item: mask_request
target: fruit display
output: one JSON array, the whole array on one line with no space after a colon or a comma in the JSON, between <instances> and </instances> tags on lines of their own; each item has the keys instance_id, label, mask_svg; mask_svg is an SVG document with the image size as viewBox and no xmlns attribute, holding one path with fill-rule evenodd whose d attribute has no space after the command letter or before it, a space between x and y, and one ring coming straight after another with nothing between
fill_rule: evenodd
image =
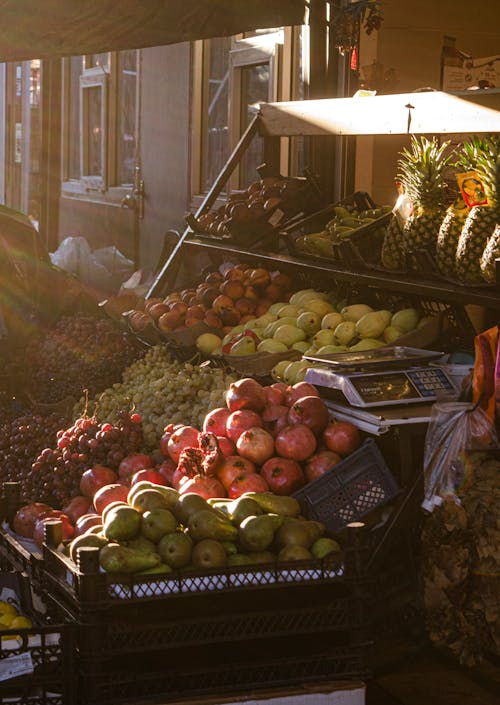
<instances>
[{"instance_id":1,"label":"fruit display","mask_svg":"<svg viewBox=\"0 0 500 705\"><path fill-rule=\"evenodd\" d=\"M287 300L291 286L290 278L278 271L269 271L263 267L255 268L242 264L227 264L205 276L204 281L195 287L169 293L164 299L152 298L141 302L142 309L135 309L127 313L130 328L139 333L149 328L154 328L168 340L170 333L184 331L194 327L197 332L203 326L203 332L226 332L234 326L265 313L273 302L280 300ZM186 344L191 344L191 337L186 335Z\"/></svg>"},{"instance_id":2,"label":"fruit display","mask_svg":"<svg viewBox=\"0 0 500 705\"><path fill-rule=\"evenodd\" d=\"M132 486L125 500L106 504L102 511L102 524L92 527L69 542L68 551L71 560L76 561L79 548L89 546L99 548L99 562L104 571L142 575L159 574L182 570L194 572L240 565L249 565L321 558L340 549L339 543L325 535L325 527L319 522L307 520L300 515L300 506L294 498L287 496L277 497L267 493L250 492L232 501L220 499L207 500L195 493L179 494L176 490L146 482L141 482Z\"/></svg>"},{"instance_id":3,"label":"fruit display","mask_svg":"<svg viewBox=\"0 0 500 705\"><path fill-rule=\"evenodd\" d=\"M391 206L386 205L373 208L360 210L355 206L344 206L340 205L334 207L334 217L328 221L323 229L318 232L301 235L294 240L294 249L300 252L317 256L331 258L335 257L332 245L349 238L365 226L375 224L377 220L391 211ZM378 226L370 229L369 238L376 242L385 236L385 224L381 221Z\"/></svg>"},{"instance_id":4,"label":"fruit display","mask_svg":"<svg viewBox=\"0 0 500 705\"><path fill-rule=\"evenodd\" d=\"M321 202L318 191L313 182L308 179L299 177L266 176L251 183L247 189L231 193L226 203L215 210L200 215L194 224L197 230L217 237L227 238L258 234L270 230L278 223L282 225L291 217L301 212L312 212L320 206Z\"/></svg>"},{"instance_id":5,"label":"fruit display","mask_svg":"<svg viewBox=\"0 0 500 705\"><path fill-rule=\"evenodd\" d=\"M227 373L222 368L183 363L175 360L164 345L158 345L149 349L145 356L134 363L123 372L122 381L116 383L87 404L89 411L103 422L115 423L122 409L134 409L141 416L145 447L149 449L157 448L165 426L169 423L183 423L189 425L201 425L205 416L208 411L221 405L226 387L235 380L235 376ZM87 401L83 399L75 405L74 416L83 413Z\"/></svg>"},{"instance_id":6,"label":"fruit display","mask_svg":"<svg viewBox=\"0 0 500 705\"><path fill-rule=\"evenodd\" d=\"M35 399L44 403L57 402L69 396L78 399L85 389L92 395L105 389L120 379L121 372L134 361L143 355L144 351L130 334L124 333L113 323L105 318L77 313L59 319L49 331L41 337L33 337L27 344L24 363L26 368L25 377L26 390Z\"/></svg>"}]
</instances>

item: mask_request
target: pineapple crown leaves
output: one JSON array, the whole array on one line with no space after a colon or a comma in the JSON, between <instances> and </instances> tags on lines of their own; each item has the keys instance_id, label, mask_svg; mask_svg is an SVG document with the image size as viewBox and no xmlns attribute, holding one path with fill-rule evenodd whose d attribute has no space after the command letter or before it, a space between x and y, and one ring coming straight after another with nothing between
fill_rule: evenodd
<instances>
[{"instance_id":1,"label":"pineapple crown leaves","mask_svg":"<svg viewBox=\"0 0 500 705\"><path fill-rule=\"evenodd\" d=\"M486 149L487 149L487 143L484 138L474 136L463 142L460 150L457 154L457 159L453 166L465 172L474 170L476 167L478 159L478 154Z\"/></svg>"},{"instance_id":2,"label":"pineapple crown leaves","mask_svg":"<svg viewBox=\"0 0 500 705\"><path fill-rule=\"evenodd\" d=\"M488 201L488 205L498 207L498 201L500 197L500 136L496 135L490 135L481 140L477 140L478 145L476 155L476 161L474 169L482 183Z\"/></svg>"},{"instance_id":3,"label":"pineapple crown leaves","mask_svg":"<svg viewBox=\"0 0 500 705\"><path fill-rule=\"evenodd\" d=\"M445 172L453 157L453 153L447 153L450 144L449 140L441 144L435 139L430 140L423 136L419 138L412 135L410 149L404 148L400 153L398 164L399 171L397 177L400 181L406 193L410 198L415 206L425 209L440 209L444 207L448 199L448 184L446 179Z\"/></svg>"}]
</instances>

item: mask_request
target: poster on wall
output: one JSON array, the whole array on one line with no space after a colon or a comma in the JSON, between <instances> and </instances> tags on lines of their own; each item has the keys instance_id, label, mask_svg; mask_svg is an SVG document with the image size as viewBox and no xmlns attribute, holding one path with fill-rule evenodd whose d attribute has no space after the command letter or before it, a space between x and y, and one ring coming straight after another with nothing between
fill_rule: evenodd
<instances>
[{"instance_id":1,"label":"poster on wall","mask_svg":"<svg viewBox=\"0 0 500 705\"><path fill-rule=\"evenodd\" d=\"M443 61L442 74L442 90L449 91L465 90L471 88L500 88L500 54L487 57L474 58L460 51L455 51L453 55L445 57Z\"/></svg>"}]
</instances>

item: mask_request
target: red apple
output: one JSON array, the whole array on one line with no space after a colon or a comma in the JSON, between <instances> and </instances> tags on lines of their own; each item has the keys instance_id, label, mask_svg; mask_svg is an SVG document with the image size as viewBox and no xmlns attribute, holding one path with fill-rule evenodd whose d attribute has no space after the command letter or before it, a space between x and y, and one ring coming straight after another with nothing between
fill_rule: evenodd
<instances>
[{"instance_id":1,"label":"red apple","mask_svg":"<svg viewBox=\"0 0 500 705\"><path fill-rule=\"evenodd\" d=\"M280 430L289 424L287 418L289 410L287 406L281 405L269 405L262 412L262 418L265 429L270 432L274 438Z\"/></svg>"},{"instance_id":2,"label":"red apple","mask_svg":"<svg viewBox=\"0 0 500 705\"><path fill-rule=\"evenodd\" d=\"M180 494L191 493L198 494L206 499L221 497L226 497L226 491L220 480L213 476L208 476L196 475L195 477L187 479L180 487Z\"/></svg>"},{"instance_id":3,"label":"red apple","mask_svg":"<svg viewBox=\"0 0 500 705\"><path fill-rule=\"evenodd\" d=\"M198 437L199 431L195 428L191 426L182 426L174 431L168 442L168 451L171 459L178 464L181 452L186 448L193 447L198 447Z\"/></svg>"},{"instance_id":4,"label":"red apple","mask_svg":"<svg viewBox=\"0 0 500 705\"><path fill-rule=\"evenodd\" d=\"M320 396L318 390L312 384L302 381L288 387L285 394L286 398L285 402L287 406L291 406L299 399L305 396Z\"/></svg>"},{"instance_id":5,"label":"red apple","mask_svg":"<svg viewBox=\"0 0 500 705\"><path fill-rule=\"evenodd\" d=\"M33 539L36 545L41 548L45 539L45 525L48 520L57 520L62 522L62 537L64 542L74 537L75 529L70 520L69 517L62 512L54 510L41 517L36 521L33 532Z\"/></svg>"},{"instance_id":6,"label":"red apple","mask_svg":"<svg viewBox=\"0 0 500 705\"><path fill-rule=\"evenodd\" d=\"M225 436L217 436L217 441L221 452L225 458L226 458L232 455L236 455L236 447L234 443L230 439Z\"/></svg>"},{"instance_id":7,"label":"red apple","mask_svg":"<svg viewBox=\"0 0 500 705\"><path fill-rule=\"evenodd\" d=\"M53 509L47 504L39 502L33 502L20 508L16 513L13 520L13 529L15 533L27 538L32 538L35 525L36 522L41 515Z\"/></svg>"},{"instance_id":8,"label":"red apple","mask_svg":"<svg viewBox=\"0 0 500 705\"><path fill-rule=\"evenodd\" d=\"M209 412L205 417L203 424L203 432L211 432L218 436L226 436L226 422L231 412L226 408L216 408Z\"/></svg>"},{"instance_id":9,"label":"red apple","mask_svg":"<svg viewBox=\"0 0 500 705\"><path fill-rule=\"evenodd\" d=\"M226 424L226 435L232 442L236 443L242 432L254 427L263 427L263 422L260 416L254 411L247 409L243 409L233 412L228 416Z\"/></svg>"},{"instance_id":10,"label":"red apple","mask_svg":"<svg viewBox=\"0 0 500 705\"><path fill-rule=\"evenodd\" d=\"M106 506L112 502L117 501L121 501L126 502L129 490L128 486L116 483L107 485L99 489L94 496L93 503L96 513L101 514Z\"/></svg>"},{"instance_id":11,"label":"red apple","mask_svg":"<svg viewBox=\"0 0 500 705\"><path fill-rule=\"evenodd\" d=\"M63 512L69 517L74 525L78 519L89 511L91 504L90 499L84 496L78 495L70 500L63 508Z\"/></svg>"},{"instance_id":12,"label":"red apple","mask_svg":"<svg viewBox=\"0 0 500 705\"><path fill-rule=\"evenodd\" d=\"M95 465L83 473L80 480L80 490L83 495L91 499L92 499L97 491L102 487L116 482L118 478L117 474L110 468L100 465Z\"/></svg>"},{"instance_id":13,"label":"red apple","mask_svg":"<svg viewBox=\"0 0 500 705\"><path fill-rule=\"evenodd\" d=\"M269 488L264 478L260 475L256 473L243 473L234 477L233 481L227 490L228 498L235 499L247 492L268 492Z\"/></svg>"},{"instance_id":14,"label":"red apple","mask_svg":"<svg viewBox=\"0 0 500 705\"><path fill-rule=\"evenodd\" d=\"M306 483L303 471L300 465L295 461L291 459L280 457L273 457L266 461L260 471L267 483L271 492L278 495L291 495Z\"/></svg>"},{"instance_id":15,"label":"red apple","mask_svg":"<svg viewBox=\"0 0 500 705\"><path fill-rule=\"evenodd\" d=\"M273 456L274 452L274 440L271 434L267 431L260 427L252 427L241 434L236 442L236 446L238 454L243 457L258 465L262 465L267 460Z\"/></svg>"},{"instance_id":16,"label":"red apple","mask_svg":"<svg viewBox=\"0 0 500 705\"><path fill-rule=\"evenodd\" d=\"M77 521L75 527L75 537L85 533L89 529L93 526L102 524L102 518L100 514L94 513L89 513L81 516Z\"/></svg>"},{"instance_id":17,"label":"red apple","mask_svg":"<svg viewBox=\"0 0 500 705\"><path fill-rule=\"evenodd\" d=\"M287 426L279 432L275 440L275 445L277 454L283 457L292 459L300 462L306 459L316 451L317 443L316 438L312 432L308 427L301 424L291 426Z\"/></svg>"},{"instance_id":18,"label":"red apple","mask_svg":"<svg viewBox=\"0 0 500 705\"><path fill-rule=\"evenodd\" d=\"M353 424L347 421L338 421L332 420L325 429L323 435L323 440L327 448L332 451L338 453L341 457L345 457L351 453L359 447L361 443L361 436L358 428Z\"/></svg>"},{"instance_id":19,"label":"red apple","mask_svg":"<svg viewBox=\"0 0 500 705\"><path fill-rule=\"evenodd\" d=\"M167 484L164 475L157 470L150 468L146 468L133 474L131 478L130 485L132 486L143 480L151 482L155 484L164 486Z\"/></svg>"},{"instance_id":20,"label":"red apple","mask_svg":"<svg viewBox=\"0 0 500 705\"><path fill-rule=\"evenodd\" d=\"M304 468L304 473L307 480L309 482L313 481L333 468L341 459L340 455L330 450L323 450L309 457L305 463Z\"/></svg>"},{"instance_id":21,"label":"red apple","mask_svg":"<svg viewBox=\"0 0 500 705\"><path fill-rule=\"evenodd\" d=\"M235 478L240 475L256 472L256 466L250 461L238 455L230 456L224 460L216 472L216 475L223 485L226 490L227 490Z\"/></svg>"},{"instance_id":22,"label":"red apple","mask_svg":"<svg viewBox=\"0 0 500 705\"><path fill-rule=\"evenodd\" d=\"M293 403L288 413L288 421L290 425L303 424L310 428L313 433L318 436L323 432L327 425L330 417L326 405L323 400L316 396L303 396Z\"/></svg>"},{"instance_id":23,"label":"red apple","mask_svg":"<svg viewBox=\"0 0 500 705\"><path fill-rule=\"evenodd\" d=\"M150 455L139 453L132 453L123 458L119 465L118 471L119 477L130 479L131 476L142 469L154 466L154 463Z\"/></svg>"},{"instance_id":24,"label":"red apple","mask_svg":"<svg viewBox=\"0 0 500 705\"><path fill-rule=\"evenodd\" d=\"M226 402L228 409L232 412L239 410L246 409L252 410L257 412L262 410L266 404L266 397L263 387L255 380L251 378L243 378L233 383L231 383L226 393Z\"/></svg>"}]
</instances>

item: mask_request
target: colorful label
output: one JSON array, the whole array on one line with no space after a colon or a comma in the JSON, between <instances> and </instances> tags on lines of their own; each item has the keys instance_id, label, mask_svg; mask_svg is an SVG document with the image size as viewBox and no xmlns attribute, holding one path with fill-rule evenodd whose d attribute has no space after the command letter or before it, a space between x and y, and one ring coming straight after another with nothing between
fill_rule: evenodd
<instances>
[{"instance_id":1,"label":"colorful label","mask_svg":"<svg viewBox=\"0 0 500 705\"><path fill-rule=\"evenodd\" d=\"M488 203L482 182L476 173L477 172L471 171L456 175L457 182L464 201L467 206L470 207L477 205L485 205Z\"/></svg>"}]
</instances>

